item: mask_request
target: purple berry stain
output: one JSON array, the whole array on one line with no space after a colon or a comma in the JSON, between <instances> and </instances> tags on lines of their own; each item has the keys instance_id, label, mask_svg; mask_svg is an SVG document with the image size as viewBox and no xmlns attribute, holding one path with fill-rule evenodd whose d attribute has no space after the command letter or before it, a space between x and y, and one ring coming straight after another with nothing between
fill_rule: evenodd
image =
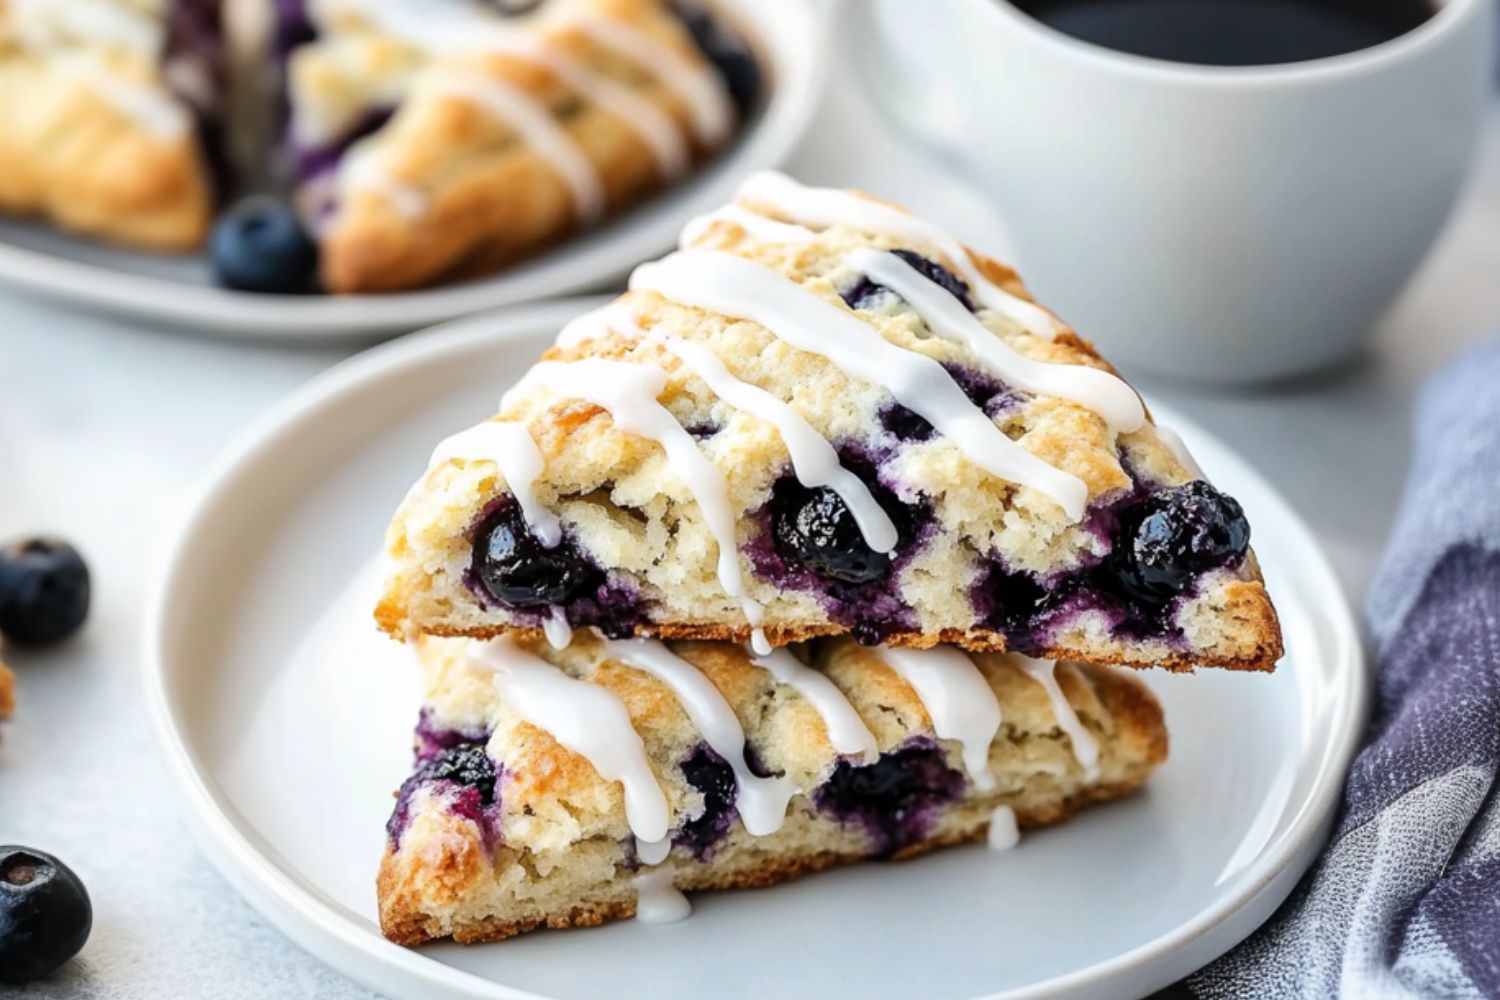
<instances>
[{"instance_id":1,"label":"purple berry stain","mask_svg":"<svg viewBox=\"0 0 1500 1000\"><path fill-rule=\"evenodd\" d=\"M845 825L857 825L867 832L873 857L887 858L927 837L941 808L962 796L966 783L963 775L949 766L942 750L932 740L919 738L883 755L872 764L859 764L846 759L839 762L828 779L812 793L813 803L819 811Z\"/></svg>"}]
</instances>

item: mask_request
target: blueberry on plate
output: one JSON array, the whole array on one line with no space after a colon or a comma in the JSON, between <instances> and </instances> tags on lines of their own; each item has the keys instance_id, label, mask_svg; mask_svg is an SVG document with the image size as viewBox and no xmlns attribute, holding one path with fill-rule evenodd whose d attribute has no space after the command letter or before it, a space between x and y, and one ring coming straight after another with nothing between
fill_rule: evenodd
<instances>
[{"instance_id":1,"label":"blueberry on plate","mask_svg":"<svg viewBox=\"0 0 1500 1000\"><path fill-rule=\"evenodd\" d=\"M1130 595L1149 603L1162 603L1183 592L1197 575L1240 559L1248 550L1250 531L1240 504L1200 479L1150 496L1123 515L1114 556L1114 568L1119 581Z\"/></svg>"},{"instance_id":2,"label":"blueberry on plate","mask_svg":"<svg viewBox=\"0 0 1500 1000\"><path fill-rule=\"evenodd\" d=\"M807 489L793 478L777 483L772 512L775 544L783 556L799 563L822 576L852 584L866 583L885 577L892 562L889 555L876 552L868 546L853 514L835 491L827 487Z\"/></svg>"},{"instance_id":3,"label":"blueberry on plate","mask_svg":"<svg viewBox=\"0 0 1500 1000\"><path fill-rule=\"evenodd\" d=\"M242 200L221 217L215 225L210 242L212 263L218 282L229 288L246 292L292 294L308 291L312 286L318 260L318 249L289 204L273 198L260 196Z\"/></svg>"},{"instance_id":4,"label":"blueberry on plate","mask_svg":"<svg viewBox=\"0 0 1500 1000\"><path fill-rule=\"evenodd\" d=\"M68 867L50 854L16 846L0 846L0 983L24 983L46 976L80 952L90 933L92 916L90 899L81 881Z\"/></svg>"},{"instance_id":5,"label":"blueberry on plate","mask_svg":"<svg viewBox=\"0 0 1500 1000\"><path fill-rule=\"evenodd\" d=\"M0 549L0 632L17 643L35 645L55 643L69 636L81 626L89 610L91 589L89 569L77 551L67 543L56 539L38 538L13 543Z\"/></svg>"},{"instance_id":6,"label":"blueberry on plate","mask_svg":"<svg viewBox=\"0 0 1500 1000\"><path fill-rule=\"evenodd\" d=\"M598 570L589 564L567 538L554 548L546 548L526 526L517 507L511 505L486 529L480 532L475 552L474 574L491 596L507 605L517 608L536 608L560 604L602 583Z\"/></svg>"}]
</instances>

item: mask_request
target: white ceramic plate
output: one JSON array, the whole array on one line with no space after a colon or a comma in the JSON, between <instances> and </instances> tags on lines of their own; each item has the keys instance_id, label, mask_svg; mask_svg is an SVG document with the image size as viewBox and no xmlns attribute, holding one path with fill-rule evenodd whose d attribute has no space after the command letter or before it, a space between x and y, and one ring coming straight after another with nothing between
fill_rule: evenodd
<instances>
[{"instance_id":1,"label":"white ceramic plate","mask_svg":"<svg viewBox=\"0 0 1500 1000\"><path fill-rule=\"evenodd\" d=\"M370 626L373 582L366 571L390 514L439 438L490 414L501 391L524 370L563 322L590 304L577 300L464 321L372 350L314 380L261 421L212 479L169 560L147 627L145 666L155 728L204 848L245 896L292 939L354 979L394 997L779 996L1130 996L1164 985L1228 949L1269 915L1308 865L1326 832L1365 711L1367 685L1354 624L1334 577L1306 527L1264 481L1215 440L1163 407L1157 413L1180 431L1213 476L1245 504L1290 653L1273 676L1204 671L1194 676L1148 675L1172 727L1172 756L1143 794L1029 836L1009 854L964 847L903 865L860 865L767 890L699 896L692 919L667 927L625 922L596 930L534 934L492 946L400 949L378 935L373 882L393 790L406 775L419 692L411 660Z\"/></svg>"},{"instance_id":2,"label":"white ceramic plate","mask_svg":"<svg viewBox=\"0 0 1500 1000\"><path fill-rule=\"evenodd\" d=\"M215 286L204 258L161 256L114 248L73 237L42 224L0 218L0 283L92 309L163 323L205 335L320 341L398 333L501 306L611 287L636 265L671 248L683 223L728 201L741 180L753 171L780 165L806 129L820 97L828 48L826 33L831 6L814 0L720 0L721 5L744 27L767 69L768 100L758 117L732 147L700 173L600 227L577 236L538 257L490 277L405 293L352 296L281 296L240 293Z\"/></svg>"}]
</instances>

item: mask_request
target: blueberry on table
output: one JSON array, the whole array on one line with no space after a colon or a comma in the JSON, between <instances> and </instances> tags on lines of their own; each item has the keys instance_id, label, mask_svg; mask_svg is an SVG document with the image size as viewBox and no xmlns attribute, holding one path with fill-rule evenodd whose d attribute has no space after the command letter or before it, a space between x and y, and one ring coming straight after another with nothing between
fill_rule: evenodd
<instances>
[{"instance_id":1,"label":"blueberry on table","mask_svg":"<svg viewBox=\"0 0 1500 1000\"><path fill-rule=\"evenodd\" d=\"M90 603L90 574L82 558L72 546L58 539L38 538L13 543L0 549L0 633L20 644L41 645L58 642L75 632L86 618Z\"/></svg>"},{"instance_id":2,"label":"blueberry on table","mask_svg":"<svg viewBox=\"0 0 1500 1000\"><path fill-rule=\"evenodd\" d=\"M1240 504L1200 479L1151 495L1123 516L1114 556L1114 570L1125 590L1136 598L1153 603L1165 602L1184 590L1199 573L1226 565L1244 556L1248 548L1250 530Z\"/></svg>"},{"instance_id":3,"label":"blueberry on table","mask_svg":"<svg viewBox=\"0 0 1500 1000\"><path fill-rule=\"evenodd\" d=\"M318 248L304 228L290 205L276 199L262 196L245 199L234 206L217 221L211 237L210 248L213 268L219 282L229 288L246 292L292 294L308 291L312 286L318 262Z\"/></svg>"},{"instance_id":4,"label":"blueberry on table","mask_svg":"<svg viewBox=\"0 0 1500 1000\"><path fill-rule=\"evenodd\" d=\"M778 484L777 495L773 497L773 526L775 542L782 555L825 577L853 584L865 583L882 578L888 573L891 563L889 555L876 552L868 546L855 518L841 497L829 487L806 489L793 480Z\"/></svg>"},{"instance_id":5,"label":"blueberry on table","mask_svg":"<svg viewBox=\"0 0 1500 1000\"><path fill-rule=\"evenodd\" d=\"M16 846L0 846L0 983L24 983L47 976L78 953L90 934L92 915L91 903L83 884L69 868L50 854Z\"/></svg>"}]
</instances>

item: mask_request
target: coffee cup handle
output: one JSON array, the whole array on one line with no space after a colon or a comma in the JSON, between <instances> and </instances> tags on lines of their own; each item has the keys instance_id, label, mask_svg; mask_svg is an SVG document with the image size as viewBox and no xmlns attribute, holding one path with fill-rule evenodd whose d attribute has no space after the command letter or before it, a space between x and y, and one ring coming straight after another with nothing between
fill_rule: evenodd
<instances>
[{"instance_id":1,"label":"coffee cup handle","mask_svg":"<svg viewBox=\"0 0 1500 1000\"><path fill-rule=\"evenodd\" d=\"M879 115L890 125L955 162L962 162L966 136L972 134L963 114L970 101L962 92L959 74L939 70L943 51L954 51L949 42L941 41L943 32L965 22L957 8L963 0L837 0L833 22L845 40L845 51L854 68L856 79ZM899 36L908 47L899 49L893 39Z\"/></svg>"}]
</instances>

